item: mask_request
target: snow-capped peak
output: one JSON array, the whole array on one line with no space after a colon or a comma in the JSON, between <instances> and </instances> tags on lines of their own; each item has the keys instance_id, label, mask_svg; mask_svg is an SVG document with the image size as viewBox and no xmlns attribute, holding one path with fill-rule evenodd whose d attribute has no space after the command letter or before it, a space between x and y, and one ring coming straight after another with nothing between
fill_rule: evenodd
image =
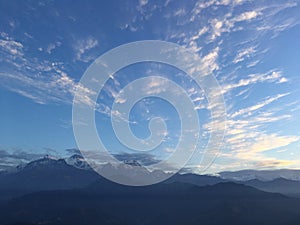
<instances>
[{"instance_id":1,"label":"snow-capped peak","mask_svg":"<svg viewBox=\"0 0 300 225\"><path fill-rule=\"evenodd\" d=\"M141 167L141 165L137 160L127 159L129 160L124 160L124 163L128 165L134 166L138 166Z\"/></svg>"},{"instance_id":2,"label":"snow-capped peak","mask_svg":"<svg viewBox=\"0 0 300 225\"><path fill-rule=\"evenodd\" d=\"M65 159L66 163L72 166L80 169L84 169L88 170L92 168L89 165L82 156L78 154L75 154L71 156L70 157Z\"/></svg>"},{"instance_id":3,"label":"snow-capped peak","mask_svg":"<svg viewBox=\"0 0 300 225\"><path fill-rule=\"evenodd\" d=\"M59 159L55 157L47 155L46 154L43 158L32 161L28 163L25 167L25 168L37 166L46 165L50 165L65 164L65 161L63 159Z\"/></svg>"}]
</instances>

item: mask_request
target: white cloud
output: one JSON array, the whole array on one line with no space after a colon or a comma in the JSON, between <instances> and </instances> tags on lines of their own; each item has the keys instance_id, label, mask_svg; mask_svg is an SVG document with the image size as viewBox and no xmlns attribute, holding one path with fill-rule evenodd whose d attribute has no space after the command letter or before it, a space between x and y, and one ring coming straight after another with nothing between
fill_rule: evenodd
<instances>
[{"instance_id":1,"label":"white cloud","mask_svg":"<svg viewBox=\"0 0 300 225\"><path fill-rule=\"evenodd\" d=\"M219 69L219 65L217 61L218 59L220 49L221 48L217 47L214 49L209 53L202 58L202 67L208 69L210 73L211 72Z\"/></svg>"},{"instance_id":2,"label":"white cloud","mask_svg":"<svg viewBox=\"0 0 300 225\"><path fill-rule=\"evenodd\" d=\"M32 77L27 75L21 74L4 73L0 73L1 84L10 90L19 94L23 96L31 99L37 103L41 104L52 103L56 103L72 104L74 94L78 90L81 95L79 99L81 103L91 106L93 103L90 96L96 94L88 89L77 83L64 72L60 68L53 67L50 72L52 73L51 77Z\"/></svg>"},{"instance_id":3,"label":"white cloud","mask_svg":"<svg viewBox=\"0 0 300 225\"><path fill-rule=\"evenodd\" d=\"M199 17L199 15L203 9L207 8L213 5L216 1L214 0L211 0L207 1L203 1L205 2L200 1L196 2L196 3L193 9L192 10L192 15L190 19L191 22L195 20L198 15Z\"/></svg>"},{"instance_id":4,"label":"white cloud","mask_svg":"<svg viewBox=\"0 0 300 225\"><path fill-rule=\"evenodd\" d=\"M207 32L209 31L209 28L206 26L205 26L201 28L196 35L193 36L189 39L192 41L194 41L198 39Z\"/></svg>"},{"instance_id":5,"label":"white cloud","mask_svg":"<svg viewBox=\"0 0 300 225\"><path fill-rule=\"evenodd\" d=\"M260 14L259 12L255 11L247 11L249 12L245 12L234 18L233 17L233 21L238 22L251 20L259 16Z\"/></svg>"},{"instance_id":6,"label":"white cloud","mask_svg":"<svg viewBox=\"0 0 300 225\"><path fill-rule=\"evenodd\" d=\"M13 56L22 56L23 54L23 44L14 40L10 39L5 39L7 40L2 39L1 41L0 39L0 48L7 53L11 54Z\"/></svg>"},{"instance_id":7,"label":"white cloud","mask_svg":"<svg viewBox=\"0 0 300 225\"><path fill-rule=\"evenodd\" d=\"M76 59L79 61L88 62L92 60L93 58L92 56L87 54L90 50L98 46L98 42L95 38L91 37L89 37L89 38L81 40L78 40L75 45L74 48L76 55Z\"/></svg>"},{"instance_id":8,"label":"white cloud","mask_svg":"<svg viewBox=\"0 0 300 225\"><path fill-rule=\"evenodd\" d=\"M260 60L256 60L251 62L247 65L247 68L253 67L260 63Z\"/></svg>"},{"instance_id":9,"label":"white cloud","mask_svg":"<svg viewBox=\"0 0 300 225\"><path fill-rule=\"evenodd\" d=\"M223 18L219 19L213 19L210 21L209 21L211 26L209 27L211 27L210 31L211 35L209 41L210 39L210 42L214 41L217 37L221 37L222 34L226 32L230 32L234 25L234 24L229 18L233 15L230 13L228 13L224 15Z\"/></svg>"},{"instance_id":10,"label":"white cloud","mask_svg":"<svg viewBox=\"0 0 300 225\"><path fill-rule=\"evenodd\" d=\"M209 0L207 1L197 1L193 9L192 10L190 21L192 22L200 15L203 10L213 6L219 6L221 5L226 6L231 4L236 5L241 3L243 1L234 0L236 1L228 0Z\"/></svg>"},{"instance_id":11,"label":"white cloud","mask_svg":"<svg viewBox=\"0 0 300 225\"><path fill-rule=\"evenodd\" d=\"M277 158L264 155L265 152L274 149L285 147L299 140L300 138L299 136L280 135L275 133L267 134L258 131L254 129L249 129L247 130L241 130L236 134L232 133L232 135L228 138L226 138L226 141L231 150L225 153L222 153L220 157L226 160L225 161L229 160L231 164L236 164L235 169L250 169L248 168L260 169L268 167L277 167L291 165L297 162L290 160L282 160ZM228 170L228 165L224 165L223 169L224 171L224 166Z\"/></svg>"},{"instance_id":12,"label":"white cloud","mask_svg":"<svg viewBox=\"0 0 300 225\"><path fill-rule=\"evenodd\" d=\"M254 84L258 83L269 82L273 82L277 83L278 82L283 78L285 78L283 81L287 78L283 77L282 72L277 70L272 70L265 73L259 74L252 74L248 75L248 77L244 79L240 79L238 82L230 84L226 84L222 85L222 89L223 93L224 94L237 88L244 87Z\"/></svg>"},{"instance_id":13,"label":"white cloud","mask_svg":"<svg viewBox=\"0 0 300 225\"><path fill-rule=\"evenodd\" d=\"M278 94L277 96L273 97L267 99L262 102L256 104L252 106L245 108L239 110L230 115L229 117L234 118L241 115L250 115L255 111L262 108L271 103L289 94L287 93L285 94Z\"/></svg>"},{"instance_id":14,"label":"white cloud","mask_svg":"<svg viewBox=\"0 0 300 225\"><path fill-rule=\"evenodd\" d=\"M241 4L250 0L235 0L232 2L236 5Z\"/></svg>"},{"instance_id":15,"label":"white cloud","mask_svg":"<svg viewBox=\"0 0 300 225\"><path fill-rule=\"evenodd\" d=\"M250 47L245 49L239 51L239 52L233 61L233 63L237 63L245 60L245 58L248 58L256 52L255 48L254 47Z\"/></svg>"},{"instance_id":16,"label":"white cloud","mask_svg":"<svg viewBox=\"0 0 300 225\"><path fill-rule=\"evenodd\" d=\"M288 79L284 77L281 77L278 82L279 83L283 83L288 82Z\"/></svg>"},{"instance_id":17,"label":"white cloud","mask_svg":"<svg viewBox=\"0 0 300 225\"><path fill-rule=\"evenodd\" d=\"M61 44L61 42L57 42L55 43L51 43L47 46L46 51L48 54L51 54L52 52L55 48L60 46Z\"/></svg>"},{"instance_id":18,"label":"white cloud","mask_svg":"<svg viewBox=\"0 0 300 225\"><path fill-rule=\"evenodd\" d=\"M232 169L244 169L253 168L257 169L273 167L289 166L300 162L296 162L293 160L283 160L265 155L265 152L280 148L286 147L295 142L300 140L300 136L295 135L281 134L275 131L270 131L267 127L272 124L277 123L283 123L286 121L293 119L292 115L286 114L282 109L288 106L277 107L277 108L272 107L264 108L273 102L287 95L288 94L281 94L273 97L268 97L263 101L248 107L234 111L234 107L229 107L230 112L226 123L227 126L224 147L228 150L221 153L219 158L221 158L208 170L213 171L227 170L232 167ZM280 77L279 73L274 73L270 72L267 76L274 78ZM205 124L204 129L209 130L214 126L210 121L209 123Z\"/></svg>"},{"instance_id":19,"label":"white cloud","mask_svg":"<svg viewBox=\"0 0 300 225\"><path fill-rule=\"evenodd\" d=\"M217 20L218 19L213 19L211 22L212 33L211 40L213 40L217 37L221 36L222 31L223 33L223 29L222 29L224 24L223 21Z\"/></svg>"},{"instance_id":20,"label":"white cloud","mask_svg":"<svg viewBox=\"0 0 300 225\"><path fill-rule=\"evenodd\" d=\"M296 136L292 136L273 134L263 134L255 138L254 142L252 144L249 148L249 152L253 153L262 152L273 149L287 146L288 145L299 140L300 137ZM246 157L248 153L239 153L241 154L245 154Z\"/></svg>"},{"instance_id":21,"label":"white cloud","mask_svg":"<svg viewBox=\"0 0 300 225\"><path fill-rule=\"evenodd\" d=\"M15 88L9 87L9 90L14 92L20 95L30 99L39 104L46 104L46 101L45 103L44 99L41 98L31 93L28 93L30 92L26 90L22 90L18 88Z\"/></svg>"},{"instance_id":22,"label":"white cloud","mask_svg":"<svg viewBox=\"0 0 300 225\"><path fill-rule=\"evenodd\" d=\"M169 84L167 80L163 80L159 79L159 80L154 77L152 77L149 83L145 84L145 86L143 88L146 94L149 95L156 95L166 91L170 88Z\"/></svg>"},{"instance_id":23,"label":"white cloud","mask_svg":"<svg viewBox=\"0 0 300 225\"><path fill-rule=\"evenodd\" d=\"M146 5L147 3L148 5L148 0L140 0L139 3L141 7Z\"/></svg>"},{"instance_id":24,"label":"white cloud","mask_svg":"<svg viewBox=\"0 0 300 225\"><path fill-rule=\"evenodd\" d=\"M228 152L221 153L220 160L224 160L223 165L217 165L219 171L222 170L228 170L230 167L230 165L234 165L232 169L250 169L248 168L258 169L276 167L276 168L281 167L289 166L298 163L293 160L284 160L264 155L264 152L279 148L286 147L294 142L299 141L300 137L292 135L282 135L274 133L268 134L264 133L260 131L251 123L247 124L238 129L232 130L228 127L229 135L225 140L225 142L230 149L230 151ZM229 164L224 164L226 162Z\"/></svg>"},{"instance_id":25,"label":"white cloud","mask_svg":"<svg viewBox=\"0 0 300 225\"><path fill-rule=\"evenodd\" d=\"M176 22L176 30L169 22L167 28L163 26L165 21L161 22L161 30L169 32L166 36L183 41L189 49L200 55L202 59L202 65L193 65L193 69L197 71L205 71L209 74L216 70L217 78L224 79L223 94L236 90L240 93L233 97L243 96L250 90L254 83L283 83L289 81L279 70L274 70L263 73L252 68L255 72L246 77L241 78L238 70L235 70L232 77L223 74L220 68L224 68L226 54L232 49L237 49L237 53L229 64L236 69L239 65L231 65L242 61L255 55L263 54L257 41L273 32L277 34L295 25L298 21L288 20L283 20L275 15L285 9L288 4L276 4L262 8L258 8L260 4L249 5L249 11L236 15L235 6L248 0L210 0L208 1L197 1L189 16L188 8L180 8L168 13L172 16L179 17L179 20L186 20L187 26L179 26ZM276 115L272 112L265 111L271 103L284 96L278 95L266 99L248 107L236 110L230 109L228 124L228 133L227 144L231 146L233 153L229 156L234 158L234 153L240 150L246 151L235 156L239 159L248 159L258 164L258 161L267 158L258 154L272 147L285 146L295 141L297 137L275 133L265 134L263 127L271 123L291 119L292 115ZM45 104L50 102L71 104L75 89L82 89L82 97L81 101L85 104L92 105L90 96L94 93L84 87L79 86L66 72L62 66L55 67L50 64L42 62L40 63L28 62L21 64L16 64L16 60L11 60L11 64L21 69L14 73L4 73L0 74L1 85L5 86L14 91L41 104ZM128 21L124 21L122 28L134 31L141 26L147 26L143 22L153 15L154 10L161 10L158 14L164 14L163 8L156 5L152 7L151 2L146 0L140 0L139 5L139 15L133 8L134 14ZM78 61L88 62L93 59L92 50L100 44L93 36L86 39L79 40L74 47L75 57ZM14 57L18 57L23 60L23 44L7 37L2 31L0 45L1 51ZM238 43L231 43L231 33L240 30L251 31L250 35ZM205 98L201 95L196 95L191 98L196 103L195 109L207 109L207 105L203 102ZM160 93L165 87L150 81L148 93ZM96 104L96 110L102 113L110 115L110 108L104 104ZM217 12L219 5L225 5L230 7L222 7L223 12L218 12L212 20L205 9ZM51 43L47 46L43 46L43 50L50 54L57 44ZM118 89L106 89L111 97L117 97ZM25 73L21 71L25 66L32 69L31 73ZM251 67L262 61L260 58L247 65ZM268 165L275 164L279 161L268 158ZM127 99L116 98L117 102L122 103ZM191 33L187 32L186 28L192 28ZM246 21L248 26L244 26L242 21ZM253 152L248 156L246 152ZM253 46L248 49L244 46ZM3 61L7 57L1 57ZM258 145L252 145L255 141ZM10 82L4 81L8 78Z\"/></svg>"},{"instance_id":26,"label":"white cloud","mask_svg":"<svg viewBox=\"0 0 300 225\"><path fill-rule=\"evenodd\" d=\"M186 10L183 8L176 10L173 15L173 16L177 17L178 16L182 16L186 14Z\"/></svg>"}]
</instances>

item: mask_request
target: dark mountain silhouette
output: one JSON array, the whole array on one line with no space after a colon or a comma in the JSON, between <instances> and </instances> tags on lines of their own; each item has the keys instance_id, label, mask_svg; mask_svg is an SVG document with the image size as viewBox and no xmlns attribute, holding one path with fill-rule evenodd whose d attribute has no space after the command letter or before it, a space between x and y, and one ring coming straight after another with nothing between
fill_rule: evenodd
<instances>
[{"instance_id":1,"label":"dark mountain silhouette","mask_svg":"<svg viewBox=\"0 0 300 225\"><path fill-rule=\"evenodd\" d=\"M238 181L245 181L254 180L267 181L271 181L275 179L282 178L289 180L291 180L300 181L300 170L284 169L278 169L276 170L250 170L230 171L224 171L219 173L220 177L227 180Z\"/></svg>"},{"instance_id":2,"label":"dark mountain silhouette","mask_svg":"<svg viewBox=\"0 0 300 225\"><path fill-rule=\"evenodd\" d=\"M0 221L4 224L11 224L23 222L35 224L71 225L87 224L91 225L98 224L107 225L128 224L132 225L155 224L194 225L198 224L213 225L229 224L233 225L268 224L272 225L299 224L300 218L300 200L286 197L282 195L263 192L251 187L240 184L230 183L221 183L210 186L200 187L190 184L178 183L160 184L143 187L136 187L124 186L101 180L94 183L84 189L70 190L44 191L26 195L4 203L0 207Z\"/></svg>"},{"instance_id":3,"label":"dark mountain silhouette","mask_svg":"<svg viewBox=\"0 0 300 225\"><path fill-rule=\"evenodd\" d=\"M84 187L94 181L100 177L98 174L93 171L89 170L84 170L78 169L72 166L67 164L64 159L53 159L46 157L41 159L31 162L22 168L12 172L4 173L0 174L0 200L7 199L11 197L20 195L31 192L45 190L49 190L70 189Z\"/></svg>"},{"instance_id":4,"label":"dark mountain silhouette","mask_svg":"<svg viewBox=\"0 0 300 225\"><path fill-rule=\"evenodd\" d=\"M25 194L38 191L49 190L72 189L86 187L99 179L106 180L92 170L80 155L74 155L66 159L54 159L47 157L31 162L25 165L19 166L15 169L10 171L0 173L0 201ZM299 181L280 178L269 181L254 180L238 181L234 181L234 182L248 185L264 191L284 194L289 196L298 197L300 196L300 181ZM103 170L109 170L111 174L115 174L118 178L127 179L126 176L129 173L144 179L149 179L156 177L163 176L163 171L157 171L151 172L145 169L138 170L134 167L141 167L141 165L135 162L133 167L129 165L125 161L125 165L114 166L110 164L103 165ZM216 176L190 174L186 174L176 174L163 183L172 183L177 182L201 186L212 185L229 181ZM270 174L274 175L274 171Z\"/></svg>"},{"instance_id":5,"label":"dark mountain silhouette","mask_svg":"<svg viewBox=\"0 0 300 225\"><path fill-rule=\"evenodd\" d=\"M192 174L177 174L162 183L150 186L138 187L125 186L114 183L103 178L88 167L82 157L74 156L67 162L63 159L53 159L46 157L19 167L12 171L0 173L0 218L1 224L33 225L38 224L64 225L99 224L103 225L110 224L150 225L155 224L178 224L192 225L196 224L215 225L228 224L235 225L246 224L296 225L300 224L300 199L285 196L274 192L289 194L298 192L299 182L280 178L270 181L253 180L229 182L220 177ZM118 170L122 170L121 176L125 179L128 172L137 173L136 167L142 167L135 162L133 167L126 163L118 167L108 164L103 166L104 170L111 170L118 175ZM163 171L151 171L141 169L138 173L145 173L145 177L161 176Z\"/></svg>"},{"instance_id":6,"label":"dark mountain silhouette","mask_svg":"<svg viewBox=\"0 0 300 225\"><path fill-rule=\"evenodd\" d=\"M179 182L193 184L198 186L202 186L211 185L224 182L229 182L219 177L206 175L201 175L188 173L184 174L179 174L177 173L169 179L165 181L166 183Z\"/></svg>"},{"instance_id":7,"label":"dark mountain silhouette","mask_svg":"<svg viewBox=\"0 0 300 225\"><path fill-rule=\"evenodd\" d=\"M242 181L237 180L233 182L247 185L258 189L264 191L274 193L280 193L288 196L295 197L300 197L300 181L296 180L290 180L282 178L278 178L270 181L262 181L257 179ZM231 181L229 180L223 179L220 177L209 176L205 175L189 174L176 174L165 182L172 182L176 181L186 183L193 184L198 186L202 186L214 184Z\"/></svg>"},{"instance_id":8,"label":"dark mountain silhouette","mask_svg":"<svg viewBox=\"0 0 300 225\"><path fill-rule=\"evenodd\" d=\"M280 193L289 196L296 197L300 197L300 181L288 180L289 179L279 178L271 181L265 181L255 180L251 180L243 182L242 183L256 188L264 191L276 193Z\"/></svg>"}]
</instances>

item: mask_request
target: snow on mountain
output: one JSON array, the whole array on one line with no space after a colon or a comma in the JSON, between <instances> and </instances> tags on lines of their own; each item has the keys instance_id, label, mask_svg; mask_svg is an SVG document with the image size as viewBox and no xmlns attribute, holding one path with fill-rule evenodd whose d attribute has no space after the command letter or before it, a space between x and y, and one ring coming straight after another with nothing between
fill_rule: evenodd
<instances>
[{"instance_id":1,"label":"snow on mountain","mask_svg":"<svg viewBox=\"0 0 300 225\"><path fill-rule=\"evenodd\" d=\"M65 159L66 163L74 167L80 169L89 170L92 168L89 165L82 156L78 154L75 154L71 156L70 157Z\"/></svg>"},{"instance_id":2,"label":"snow on mountain","mask_svg":"<svg viewBox=\"0 0 300 225\"><path fill-rule=\"evenodd\" d=\"M58 158L47 155L43 157L43 158L35 160L30 162L24 166L19 168L19 170L27 169L31 168L40 167L46 167L53 166L53 167L57 166L61 166L66 164L65 160L63 159L58 159Z\"/></svg>"},{"instance_id":3,"label":"snow on mountain","mask_svg":"<svg viewBox=\"0 0 300 225\"><path fill-rule=\"evenodd\" d=\"M135 166L141 166L141 164L136 160L131 160L133 159L129 160L124 160L124 163L128 165Z\"/></svg>"},{"instance_id":4,"label":"snow on mountain","mask_svg":"<svg viewBox=\"0 0 300 225\"><path fill-rule=\"evenodd\" d=\"M281 178L293 181L300 181L300 170L281 169L279 170L252 170L230 171L221 172L218 174L219 178L226 180L239 181L243 182L253 180L268 181L272 181ZM2 171L0 175L4 175L8 173L16 173L23 170L33 169L37 167L50 168L63 168L66 166L70 166L74 167L78 169L92 171L92 169L82 155L76 154L64 159L52 157L48 155L40 159L24 164L18 166L10 170ZM162 177L166 174L162 171L150 171L141 165L137 160L128 159L123 161L123 163L114 165L110 163L104 164L99 168L104 174L108 174L113 177L119 176L123 177L127 179L129 175L132 177L139 177L142 179L151 179L155 177Z\"/></svg>"}]
</instances>

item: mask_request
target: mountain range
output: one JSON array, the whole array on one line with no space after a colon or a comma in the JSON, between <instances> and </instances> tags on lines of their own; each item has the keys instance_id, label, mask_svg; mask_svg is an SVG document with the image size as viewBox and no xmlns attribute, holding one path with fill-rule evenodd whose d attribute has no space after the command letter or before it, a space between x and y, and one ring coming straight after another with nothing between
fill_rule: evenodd
<instances>
[{"instance_id":1,"label":"mountain range","mask_svg":"<svg viewBox=\"0 0 300 225\"><path fill-rule=\"evenodd\" d=\"M133 187L116 184L103 178L91 169L81 156L75 155L67 159L55 159L48 157L33 161L10 171L4 171L0 173L0 218L1 224L53 224L57 225L96 224L174 224L246 224L300 224L300 199L295 197L300 195L300 182L296 180L291 180L275 176L273 180L265 179L225 179L222 173L218 176L190 174L176 174L169 179L159 184L141 187ZM103 165L103 169L121 169L124 174L130 170L134 170L134 166L142 166L137 162L128 161L131 166L125 166L117 168L109 164ZM153 176L152 172L145 170L148 176Z\"/></svg>"},{"instance_id":2,"label":"mountain range","mask_svg":"<svg viewBox=\"0 0 300 225\"><path fill-rule=\"evenodd\" d=\"M257 179L257 180L266 181L271 181L275 179L283 178L289 180L291 180L300 181L300 170L282 169L279 169L275 170L250 170L232 171L228 171L220 172L219 175L224 179L236 181L247 181Z\"/></svg>"}]
</instances>

